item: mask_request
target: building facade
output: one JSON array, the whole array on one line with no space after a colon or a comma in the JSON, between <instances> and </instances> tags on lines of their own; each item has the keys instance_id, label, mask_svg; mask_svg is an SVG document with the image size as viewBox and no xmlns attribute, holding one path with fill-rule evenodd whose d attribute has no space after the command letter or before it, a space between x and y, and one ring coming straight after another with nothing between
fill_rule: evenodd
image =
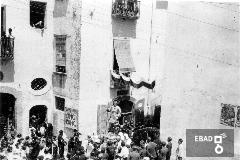
<instances>
[{"instance_id":1,"label":"building facade","mask_svg":"<svg viewBox=\"0 0 240 160\"><path fill-rule=\"evenodd\" d=\"M134 8L138 6L138 11L128 14L127 10L121 10L121 5L126 5L124 1L92 1L82 1L81 14L81 48L79 90L78 125L81 132L88 134L95 132L102 133L107 117L106 107L110 105L112 100L118 97L122 102L122 109L125 110L124 106L129 106L126 112L139 107L143 110L145 115L153 114L156 106L161 106L161 116L160 123L161 139L166 140L168 136L172 136L174 145L173 150L175 152L178 138L185 139L186 129L203 128L211 129L234 128L235 132L235 155L239 155L238 151L239 145L239 128L224 124L224 118L221 114L224 106L229 105L234 108L235 116L238 117L239 91L238 75L239 61L238 51L239 23L239 7L237 3L170 2L166 1L147 1L135 2ZM129 81L137 82L141 79L146 81L150 84L155 81L154 89L134 86L133 84L120 86L122 81Z\"/></svg>"},{"instance_id":2,"label":"building facade","mask_svg":"<svg viewBox=\"0 0 240 160\"><path fill-rule=\"evenodd\" d=\"M184 141L183 145L186 146L186 129L234 129L235 133L234 141L235 147L235 158L223 158L226 159L239 159L239 146L240 142L239 136L238 117L230 123L226 123L228 118L224 117L224 113L229 114L224 108L234 108L233 119L239 114L238 108L239 104L239 3L221 3L199 2L168 2L168 9L163 12L157 9L156 14L164 14L166 19L165 34L161 35L166 41L162 43L158 43L159 47L164 47L164 68L163 72L164 76L162 95L162 100L161 128L161 138L166 140L169 135L173 138L173 144L177 144L178 138L183 138ZM200 158L187 157L190 159L204 159ZM173 151L175 151L177 145L173 145Z\"/></svg>"},{"instance_id":3,"label":"building facade","mask_svg":"<svg viewBox=\"0 0 240 160\"><path fill-rule=\"evenodd\" d=\"M39 119L39 123L46 121L52 122L52 107L53 103L52 98L53 94L52 89L53 49L52 45L53 25L53 14L50 12L53 10L54 2L45 0L27 1L8 1L3 0L1 3L1 59L0 72L1 76L0 89L1 104L0 108L1 124L1 128L5 128L1 132L1 136L5 134L8 127L12 125L23 135L27 135L29 127L30 117L35 116Z\"/></svg>"},{"instance_id":4,"label":"building facade","mask_svg":"<svg viewBox=\"0 0 240 160\"><path fill-rule=\"evenodd\" d=\"M53 79L54 107L53 105L54 111L53 117L54 121L53 124L55 127L55 135L60 130L64 130L68 136L71 136L73 132L73 129L79 129L78 122L79 103L80 99L79 95L80 89L80 59L82 51L81 48L81 9L82 11L81 1L67 0L55 0L54 13L53 11L54 21L54 58L54 64Z\"/></svg>"},{"instance_id":5,"label":"building facade","mask_svg":"<svg viewBox=\"0 0 240 160\"><path fill-rule=\"evenodd\" d=\"M181 2L156 1L142 0L106 0L102 1L92 0L61 0L49 1L45 0L25 1L5 1L1 5L1 30L6 32L6 37L2 31L1 34L1 56L0 88L1 98L1 112L11 116L1 116L1 125L13 123L19 132L27 135L29 123L29 117L39 111L44 111L45 116L41 118L53 123L55 135L60 130L64 130L69 137L74 129L78 129L83 135L106 133L108 125L108 114L105 109L110 106L115 98L120 101L119 105L126 116L122 117L121 124L126 118L136 121L135 113L139 112L141 116L157 114L161 137L164 141L170 135L173 139L173 151L175 151L178 138L185 138L186 129L203 128L201 129L235 128L235 155L239 154L240 143L239 134L239 56L239 4L235 3ZM230 122L222 113L225 108L230 108L234 117ZM41 109L29 114L34 106ZM3 105L9 106L7 110L3 109Z\"/></svg>"},{"instance_id":6,"label":"building facade","mask_svg":"<svg viewBox=\"0 0 240 160\"><path fill-rule=\"evenodd\" d=\"M53 80L54 94L65 99L65 108L69 108L76 109L78 122L77 128L85 135L89 134L104 133L107 131L107 123L108 119L106 110L116 98L120 100L120 106L124 112L129 113L127 117L122 117L122 124L125 118L135 120L133 116L134 110L138 107L145 115L154 113L154 107L159 105L161 100L160 89L161 74L154 74L161 71L161 63L157 60L158 54L151 54L152 43L151 34L152 8L153 3L149 1L123 1L121 2L108 0L99 2L94 0L86 1L70 1L65 0L61 1L55 0L54 34L58 36L66 35L66 72L65 89L56 88ZM57 123L65 125L62 128L69 131L72 129L66 123L66 116L63 111L56 110L56 113L61 112L62 122L65 119L64 123ZM70 76L75 72L79 72L75 80ZM124 11L122 6L127 6ZM75 37L79 33L81 37ZM161 28L154 28L161 31ZM70 104L76 104L71 106Z\"/></svg>"}]
</instances>

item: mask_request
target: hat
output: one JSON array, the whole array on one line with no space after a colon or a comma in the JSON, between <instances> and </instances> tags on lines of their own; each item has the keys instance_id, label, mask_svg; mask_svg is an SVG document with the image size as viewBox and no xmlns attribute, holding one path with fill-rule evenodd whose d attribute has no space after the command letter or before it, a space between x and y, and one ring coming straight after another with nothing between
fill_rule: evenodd
<instances>
[{"instance_id":1,"label":"hat","mask_svg":"<svg viewBox=\"0 0 240 160\"><path fill-rule=\"evenodd\" d=\"M172 138L170 137L169 136L167 140L169 141L172 141Z\"/></svg>"},{"instance_id":2,"label":"hat","mask_svg":"<svg viewBox=\"0 0 240 160\"><path fill-rule=\"evenodd\" d=\"M163 140L162 145L165 146L166 144L165 140L164 142Z\"/></svg>"}]
</instances>

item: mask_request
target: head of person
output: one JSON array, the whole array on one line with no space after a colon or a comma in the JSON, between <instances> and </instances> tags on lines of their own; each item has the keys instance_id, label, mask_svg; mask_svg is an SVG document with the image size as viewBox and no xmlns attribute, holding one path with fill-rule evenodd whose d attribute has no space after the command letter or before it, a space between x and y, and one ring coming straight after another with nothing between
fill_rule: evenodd
<instances>
[{"instance_id":1,"label":"head of person","mask_svg":"<svg viewBox=\"0 0 240 160\"><path fill-rule=\"evenodd\" d=\"M171 136L170 138L169 136L167 139L168 142L171 142L172 140Z\"/></svg>"},{"instance_id":2,"label":"head of person","mask_svg":"<svg viewBox=\"0 0 240 160\"><path fill-rule=\"evenodd\" d=\"M34 129L29 130L32 132L30 133L34 133Z\"/></svg>"},{"instance_id":3,"label":"head of person","mask_svg":"<svg viewBox=\"0 0 240 160\"><path fill-rule=\"evenodd\" d=\"M121 144L122 148L123 147L126 145L124 141L122 141Z\"/></svg>"},{"instance_id":4,"label":"head of person","mask_svg":"<svg viewBox=\"0 0 240 160\"><path fill-rule=\"evenodd\" d=\"M113 103L114 106L117 106L118 104L118 100L114 100Z\"/></svg>"},{"instance_id":5,"label":"head of person","mask_svg":"<svg viewBox=\"0 0 240 160\"><path fill-rule=\"evenodd\" d=\"M114 143L112 141L108 141L107 144L109 146L110 146Z\"/></svg>"},{"instance_id":6,"label":"head of person","mask_svg":"<svg viewBox=\"0 0 240 160\"><path fill-rule=\"evenodd\" d=\"M135 145L132 146L133 151L138 151L138 147Z\"/></svg>"},{"instance_id":7,"label":"head of person","mask_svg":"<svg viewBox=\"0 0 240 160\"><path fill-rule=\"evenodd\" d=\"M178 144L182 144L183 142L184 141L180 138L178 141Z\"/></svg>"},{"instance_id":8,"label":"head of person","mask_svg":"<svg viewBox=\"0 0 240 160\"><path fill-rule=\"evenodd\" d=\"M8 30L10 35L12 33L12 29L10 28Z\"/></svg>"},{"instance_id":9,"label":"head of person","mask_svg":"<svg viewBox=\"0 0 240 160\"><path fill-rule=\"evenodd\" d=\"M164 140L162 143L163 148L164 147L166 146L166 142Z\"/></svg>"},{"instance_id":10,"label":"head of person","mask_svg":"<svg viewBox=\"0 0 240 160\"><path fill-rule=\"evenodd\" d=\"M77 129L74 129L73 134L74 132L74 135L75 137L78 133Z\"/></svg>"},{"instance_id":11,"label":"head of person","mask_svg":"<svg viewBox=\"0 0 240 160\"><path fill-rule=\"evenodd\" d=\"M7 135L4 135L4 140L8 140L8 139Z\"/></svg>"},{"instance_id":12,"label":"head of person","mask_svg":"<svg viewBox=\"0 0 240 160\"><path fill-rule=\"evenodd\" d=\"M26 146L24 144L21 149L24 150L26 150Z\"/></svg>"},{"instance_id":13,"label":"head of person","mask_svg":"<svg viewBox=\"0 0 240 160\"><path fill-rule=\"evenodd\" d=\"M147 142L151 142L152 141L151 137L148 137L147 140Z\"/></svg>"},{"instance_id":14,"label":"head of person","mask_svg":"<svg viewBox=\"0 0 240 160\"><path fill-rule=\"evenodd\" d=\"M21 138L23 136L20 134L21 133L17 134L17 138Z\"/></svg>"},{"instance_id":15,"label":"head of person","mask_svg":"<svg viewBox=\"0 0 240 160\"><path fill-rule=\"evenodd\" d=\"M117 141L119 142L121 140L121 136L119 134L116 138Z\"/></svg>"},{"instance_id":16,"label":"head of person","mask_svg":"<svg viewBox=\"0 0 240 160\"><path fill-rule=\"evenodd\" d=\"M38 160L44 160L44 156L40 155L42 156L38 156L37 159Z\"/></svg>"},{"instance_id":17,"label":"head of person","mask_svg":"<svg viewBox=\"0 0 240 160\"><path fill-rule=\"evenodd\" d=\"M63 135L63 131L61 129L59 132L59 135Z\"/></svg>"},{"instance_id":18,"label":"head of person","mask_svg":"<svg viewBox=\"0 0 240 160\"><path fill-rule=\"evenodd\" d=\"M101 148L101 153L105 153L105 148Z\"/></svg>"},{"instance_id":19,"label":"head of person","mask_svg":"<svg viewBox=\"0 0 240 160\"><path fill-rule=\"evenodd\" d=\"M7 152L12 152L12 148L13 147L9 146L8 145Z\"/></svg>"}]
</instances>

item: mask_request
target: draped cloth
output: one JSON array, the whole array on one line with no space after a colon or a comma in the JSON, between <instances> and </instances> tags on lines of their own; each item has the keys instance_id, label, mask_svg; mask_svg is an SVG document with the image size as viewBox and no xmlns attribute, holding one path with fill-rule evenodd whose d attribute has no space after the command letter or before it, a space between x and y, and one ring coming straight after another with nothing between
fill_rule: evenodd
<instances>
[{"instance_id":1,"label":"draped cloth","mask_svg":"<svg viewBox=\"0 0 240 160\"><path fill-rule=\"evenodd\" d=\"M147 82L143 80L142 80L138 82L129 77L128 77L123 74L122 73L118 74L113 71L111 71L112 77L114 79L120 80L120 79L124 81L125 84L129 84L135 88L138 88L145 87L149 89L153 89L155 86L155 81L153 81L150 83L151 82Z\"/></svg>"}]
</instances>

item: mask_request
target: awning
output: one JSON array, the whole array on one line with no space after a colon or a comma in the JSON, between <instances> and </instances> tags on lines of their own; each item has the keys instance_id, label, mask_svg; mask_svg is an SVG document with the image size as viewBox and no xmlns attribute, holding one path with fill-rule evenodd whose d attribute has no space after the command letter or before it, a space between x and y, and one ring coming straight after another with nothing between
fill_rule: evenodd
<instances>
[{"instance_id":1,"label":"awning","mask_svg":"<svg viewBox=\"0 0 240 160\"><path fill-rule=\"evenodd\" d=\"M119 67L119 71L123 73L128 72L134 72L136 71L134 65L130 50L130 41L128 40L114 40L114 45L115 53L117 61Z\"/></svg>"}]
</instances>

